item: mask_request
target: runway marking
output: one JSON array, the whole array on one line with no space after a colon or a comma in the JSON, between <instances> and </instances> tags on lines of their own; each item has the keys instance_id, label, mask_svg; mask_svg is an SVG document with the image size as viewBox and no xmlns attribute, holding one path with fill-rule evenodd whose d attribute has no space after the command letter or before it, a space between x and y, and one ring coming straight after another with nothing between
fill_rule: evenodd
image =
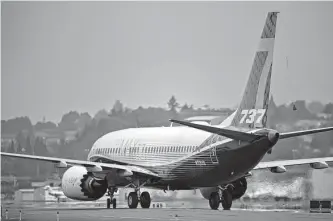
<instances>
[{"instance_id":1,"label":"runway marking","mask_svg":"<svg viewBox=\"0 0 333 221\"><path fill-rule=\"evenodd\" d=\"M137 217L123 216L120 217L118 216L101 216L98 218L110 218L123 219L127 219L144 220L170 220L174 221L172 220L182 221L187 219L180 219L179 217L167 218L161 218L153 217L155 218L145 217L139 217L141 218ZM191 221L204 221L202 220L195 220L191 219ZM188 216L187 218L189 218Z\"/></svg>"}]
</instances>

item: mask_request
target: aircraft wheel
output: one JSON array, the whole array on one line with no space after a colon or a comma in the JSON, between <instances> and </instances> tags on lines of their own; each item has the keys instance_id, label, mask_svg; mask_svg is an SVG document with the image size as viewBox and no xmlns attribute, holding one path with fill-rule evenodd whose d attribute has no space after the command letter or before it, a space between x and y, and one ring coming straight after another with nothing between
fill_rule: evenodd
<instances>
[{"instance_id":1,"label":"aircraft wheel","mask_svg":"<svg viewBox=\"0 0 333 221\"><path fill-rule=\"evenodd\" d=\"M117 202L115 198L113 199L112 200L113 209L116 209Z\"/></svg>"},{"instance_id":2,"label":"aircraft wheel","mask_svg":"<svg viewBox=\"0 0 333 221\"><path fill-rule=\"evenodd\" d=\"M142 192L140 198L140 204L142 208L149 208L151 203L150 193L149 195L149 193L145 191L146 192Z\"/></svg>"},{"instance_id":3,"label":"aircraft wheel","mask_svg":"<svg viewBox=\"0 0 333 221\"><path fill-rule=\"evenodd\" d=\"M232 205L232 196L231 191L225 190L224 192L223 190L222 197L223 197L222 200L222 205L225 211L226 210L230 210L230 209Z\"/></svg>"},{"instance_id":4,"label":"aircraft wheel","mask_svg":"<svg viewBox=\"0 0 333 221\"><path fill-rule=\"evenodd\" d=\"M109 209L110 208L111 200L109 197L107 200L107 208Z\"/></svg>"},{"instance_id":5,"label":"aircraft wheel","mask_svg":"<svg viewBox=\"0 0 333 221\"><path fill-rule=\"evenodd\" d=\"M209 199L209 204L211 208L211 209L216 210L218 209L220 201L220 198L218 192L212 192Z\"/></svg>"},{"instance_id":6,"label":"aircraft wheel","mask_svg":"<svg viewBox=\"0 0 333 221\"><path fill-rule=\"evenodd\" d=\"M129 208L134 209L132 208L137 208L138 204L138 197L136 192L130 192L128 196L128 204Z\"/></svg>"}]
</instances>

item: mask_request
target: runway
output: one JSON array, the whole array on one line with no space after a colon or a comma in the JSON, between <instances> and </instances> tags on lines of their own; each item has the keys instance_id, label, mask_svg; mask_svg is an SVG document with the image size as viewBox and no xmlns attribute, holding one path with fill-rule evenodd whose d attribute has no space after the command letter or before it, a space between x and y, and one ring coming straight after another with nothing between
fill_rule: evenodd
<instances>
[{"instance_id":1,"label":"runway","mask_svg":"<svg viewBox=\"0 0 333 221\"><path fill-rule=\"evenodd\" d=\"M146 221L152 220L161 221L210 221L214 220L233 221L239 221L248 220L261 221L286 220L290 221L295 220L306 220L310 221L318 219L323 221L328 220L332 220L333 216L332 214L316 214L307 212L295 211L270 211L248 210L234 209L230 211L205 209L178 209L174 208L136 209L115 209L93 208L64 208L60 209L40 208L22 208L21 221L57 221L57 212L59 212L59 221L85 221L98 220L133 221L137 220ZM20 208L8 208L8 220L14 221L19 219L20 215L19 212ZM4 211L2 220L6 220Z\"/></svg>"}]
</instances>

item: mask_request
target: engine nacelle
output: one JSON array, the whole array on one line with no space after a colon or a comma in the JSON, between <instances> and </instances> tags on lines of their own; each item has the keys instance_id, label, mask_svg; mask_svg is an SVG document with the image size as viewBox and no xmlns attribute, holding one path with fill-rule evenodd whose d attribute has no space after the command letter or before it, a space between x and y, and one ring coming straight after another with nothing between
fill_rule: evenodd
<instances>
[{"instance_id":1,"label":"engine nacelle","mask_svg":"<svg viewBox=\"0 0 333 221\"><path fill-rule=\"evenodd\" d=\"M314 169L324 169L328 168L328 164L325 162L317 162L313 163L310 163L310 167Z\"/></svg>"},{"instance_id":2,"label":"engine nacelle","mask_svg":"<svg viewBox=\"0 0 333 221\"><path fill-rule=\"evenodd\" d=\"M67 197L75 200L88 201L92 201L100 199L106 192L107 188L107 181L95 178L91 172L88 172L86 168L82 166L74 166L65 171L62 178L62 188L64 193Z\"/></svg>"},{"instance_id":3,"label":"engine nacelle","mask_svg":"<svg viewBox=\"0 0 333 221\"><path fill-rule=\"evenodd\" d=\"M233 187L231 188L232 190L232 199L235 200L241 198L245 193L247 189L247 181L245 177L243 177L231 183ZM200 188L200 190L201 194L204 198L209 200L210 196L212 192L216 192L218 191L218 187L208 187L206 188Z\"/></svg>"},{"instance_id":4,"label":"engine nacelle","mask_svg":"<svg viewBox=\"0 0 333 221\"><path fill-rule=\"evenodd\" d=\"M287 171L285 167L283 166L278 166L270 168L270 171L273 173L283 173Z\"/></svg>"}]
</instances>

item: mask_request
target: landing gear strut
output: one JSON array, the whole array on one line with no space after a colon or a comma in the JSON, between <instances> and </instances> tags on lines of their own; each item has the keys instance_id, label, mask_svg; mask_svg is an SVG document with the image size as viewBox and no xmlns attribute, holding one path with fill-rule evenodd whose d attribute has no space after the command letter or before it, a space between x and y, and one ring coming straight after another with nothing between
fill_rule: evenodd
<instances>
[{"instance_id":1,"label":"landing gear strut","mask_svg":"<svg viewBox=\"0 0 333 221\"><path fill-rule=\"evenodd\" d=\"M113 187L109 187L108 189L108 193L110 197L110 198L107 199L107 208L109 209L112 203L112 208L115 209L116 209L116 199L114 198L114 194L117 190L117 188Z\"/></svg>"},{"instance_id":2,"label":"landing gear strut","mask_svg":"<svg viewBox=\"0 0 333 221\"><path fill-rule=\"evenodd\" d=\"M221 203L225 211L226 210L230 210L230 209L232 205L232 189L233 189L232 185L229 185L225 187L219 187L219 188L218 192L212 192L209 199L209 204L211 208L211 209L216 210L219 208L220 201Z\"/></svg>"}]
</instances>

